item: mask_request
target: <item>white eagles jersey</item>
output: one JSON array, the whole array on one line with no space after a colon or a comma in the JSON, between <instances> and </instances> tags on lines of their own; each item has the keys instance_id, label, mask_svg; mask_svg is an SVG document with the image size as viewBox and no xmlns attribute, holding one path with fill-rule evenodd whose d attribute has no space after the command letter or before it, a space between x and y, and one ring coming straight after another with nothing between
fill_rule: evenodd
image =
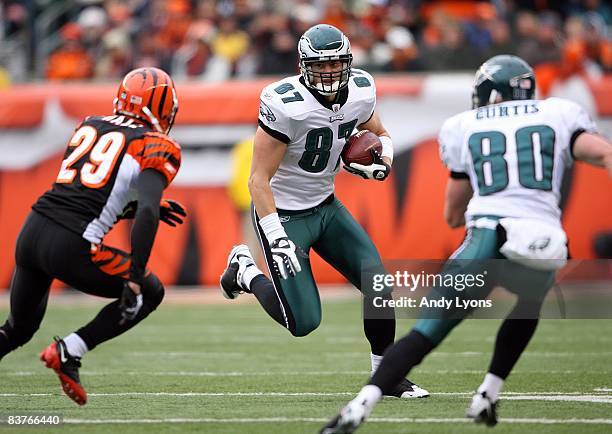
<instances>
[{"instance_id":1,"label":"white eagles jersey","mask_svg":"<svg viewBox=\"0 0 612 434\"><path fill-rule=\"evenodd\" d=\"M565 169L573 163L572 147L574 141L581 132L594 132L596 128L588 114L577 104L561 98L551 98L544 100L522 100L508 101L463 112L448 119L443 125L439 135L440 157L451 172L468 174L474 192L466 212L466 222L473 216L488 215L507 217L526 217L543 220L560 226L560 190Z\"/></svg>"},{"instance_id":2,"label":"white eagles jersey","mask_svg":"<svg viewBox=\"0 0 612 434\"><path fill-rule=\"evenodd\" d=\"M334 179L341 166L340 156L342 149L355 127L369 120L373 114L376 102L376 90L373 78L364 71L353 69L347 87L339 92L334 103L329 103L317 94L313 94L303 83L300 76L292 76L266 86L261 93L259 126L270 135L287 144L287 151L277 171L270 182L277 208L284 210L301 210L311 208L321 203L334 192Z\"/></svg>"}]
</instances>

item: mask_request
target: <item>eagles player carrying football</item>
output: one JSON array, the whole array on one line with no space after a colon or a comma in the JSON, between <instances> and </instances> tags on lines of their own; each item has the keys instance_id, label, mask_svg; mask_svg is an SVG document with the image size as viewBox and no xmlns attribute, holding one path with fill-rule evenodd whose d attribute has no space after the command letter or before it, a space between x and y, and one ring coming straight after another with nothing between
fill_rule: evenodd
<instances>
[{"instance_id":1,"label":"eagles player carrying football","mask_svg":"<svg viewBox=\"0 0 612 434\"><path fill-rule=\"evenodd\" d=\"M44 316L52 280L58 279L83 292L116 300L104 307L92 321L63 339L56 338L40 355L42 361L57 373L64 392L78 404L85 405L88 396L79 380L80 357L98 345L125 332L148 316L163 301L164 285L146 267L160 219L171 226L182 223L185 212L178 202L161 200L163 191L174 179L180 167L181 147L167 135L173 124L178 105L174 84L168 74L156 68L141 68L129 72L121 82L114 103L114 115L87 117L76 129L68 144L60 170L52 188L37 200L24 224L16 244L16 266L11 285L10 312L8 319L0 329L0 358L29 341L37 330ZM133 218L130 254L103 244L103 238L118 219Z\"/></svg>"},{"instance_id":2,"label":"eagles player carrying football","mask_svg":"<svg viewBox=\"0 0 612 434\"><path fill-rule=\"evenodd\" d=\"M560 192L564 170L576 160L607 169L612 179L612 144L595 133L595 125L584 110L576 104L562 98L535 99L535 78L532 68L520 58L501 54L486 61L476 73L473 97L473 109L452 117L445 122L439 134L440 155L450 173L446 191L445 218L450 227L467 226L467 234L462 244L450 258L464 261L450 263L446 273L477 273L487 259L505 260L501 285L518 296L516 304L499 329L488 372L465 414L476 422L492 426L497 423L496 406L503 384L535 332L543 300L554 281L555 272L567 259L566 236L561 227ZM351 433L365 420L381 397L438 345L470 311L448 309L448 316L423 314L410 333L393 345L386 353L377 371L355 399L350 402L321 430L322 434ZM489 283L481 290L476 289L465 298L484 299L495 285ZM454 290L435 288L430 295L436 297L458 295Z\"/></svg>"},{"instance_id":3,"label":"eagles player carrying football","mask_svg":"<svg viewBox=\"0 0 612 434\"><path fill-rule=\"evenodd\" d=\"M362 261L377 263L376 269L384 273L381 259L374 245L366 233L334 195L334 179L340 168L340 152L354 129L371 131L379 136L383 144L382 155L375 154L373 164L366 166L351 163L345 169L363 178L384 181L391 169L393 150L391 140L375 110L376 90L372 77L364 71L351 68L352 56L347 36L333 26L320 24L309 28L298 41L301 75L286 78L264 88L261 94L259 125L255 136L253 160L249 185L253 203L252 216L271 276L271 281L256 266L246 245L238 245L229 253L228 266L221 278L221 288L227 298L234 299L242 292L252 293L270 316L296 336L305 336L317 328L321 320L320 298L307 255L311 248L336 269L367 296L362 285ZM377 367L385 349L394 342L395 319L364 319L364 330L371 347L372 372ZM428 392L402 378L388 394L404 398L428 396Z\"/></svg>"}]
</instances>

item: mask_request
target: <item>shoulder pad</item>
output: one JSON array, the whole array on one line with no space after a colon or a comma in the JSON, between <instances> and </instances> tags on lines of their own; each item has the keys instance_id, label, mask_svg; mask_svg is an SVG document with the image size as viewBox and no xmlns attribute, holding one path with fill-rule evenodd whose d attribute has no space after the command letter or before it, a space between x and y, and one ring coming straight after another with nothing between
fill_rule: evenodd
<instances>
[{"instance_id":1,"label":"shoulder pad","mask_svg":"<svg viewBox=\"0 0 612 434\"><path fill-rule=\"evenodd\" d=\"M177 142L165 134L156 132L146 132L141 139L132 140L128 148L128 153L132 155L138 162L142 170L149 169L154 169L162 173L165 177L168 185L172 181L178 172L181 164L181 147Z\"/></svg>"}]
</instances>

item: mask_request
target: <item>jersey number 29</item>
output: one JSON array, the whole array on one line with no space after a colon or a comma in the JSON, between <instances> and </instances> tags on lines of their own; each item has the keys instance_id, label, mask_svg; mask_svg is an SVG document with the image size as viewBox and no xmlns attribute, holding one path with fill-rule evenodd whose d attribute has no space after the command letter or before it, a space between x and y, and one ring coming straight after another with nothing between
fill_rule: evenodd
<instances>
[{"instance_id":1,"label":"jersey number 29","mask_svg":"<svg viewBox=\"0 0 612 434\"><path fill-rule=\"evenodd\" d=\"M68 145L69 149L75 148L62 162L60 170L56 180L57 183L69 183L73 182L79 170L72 167L80 161L85 154L89 153L89 158L82 166L80 173L80 180L83 185L90 188L101 188L107 183L109 179L115 164L125 144L125 137L123 133L115 131L104 134L98 140L96 129L90 126L83 126L76 131Z\"/></svg>"}]
</instances>

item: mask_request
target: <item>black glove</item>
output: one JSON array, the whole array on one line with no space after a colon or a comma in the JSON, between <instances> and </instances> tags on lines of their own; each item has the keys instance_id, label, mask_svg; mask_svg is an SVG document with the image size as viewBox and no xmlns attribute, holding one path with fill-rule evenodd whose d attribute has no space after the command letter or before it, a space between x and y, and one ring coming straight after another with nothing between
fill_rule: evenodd
<instances>
[{"instance_id":1,"label":"black glove","mask_svg":"<svg viewBox=\"0 0 612 434\"><path fill-rule=\"evenodd\" d=\"M160 203L160 220L170 226L174 227L178 224L182 224L184 220L182 217L186 217L187 214L183 206L178 202L171 200L162 200ZM122 212L118 217L118 220L125 219L132 219L135 217L138 206L138 201L130 201L124 208Z\"/></svg>"},{"instance_id":2,"label":"black glove","mask_svg":"<svg viewBox=\"0 0 612 434\"><path fill-rule=\"evenodd\" d=\"M174 227L178 224L183 224L183 219L187 214L183 206L178 202L171 200L162 200L160 203L160 221L164 222L170 226Z\"/></svg>"},{"instance_id":3,"label":"black glove","mask_svg":"<svg viewBox=\"0 0 612 434\"><path fill-rule=\"evenodd\" d=\"M122 320L122 324L126 321L132 321L137 315L141 308L143 304L143 297L142 293L136 294L129 285L127 280L124 284L119 306L121 312Z\"/></svg>"},{"instance_id":4,"label":"black glove","mask_svg":"<svg viewBox=\"0 0 612 434\"><path fill-rule=\"evenodd\" d=\"M344 169L353 174L361 177L365 179L373 179L382 181L388 177L391 171L391 166L382 160L382 158L375 149L371 149L373 160L372 164L368 165L363 165L356 163L351 163L348 165L343 165Z\"/></svg>"}]
</instances>

